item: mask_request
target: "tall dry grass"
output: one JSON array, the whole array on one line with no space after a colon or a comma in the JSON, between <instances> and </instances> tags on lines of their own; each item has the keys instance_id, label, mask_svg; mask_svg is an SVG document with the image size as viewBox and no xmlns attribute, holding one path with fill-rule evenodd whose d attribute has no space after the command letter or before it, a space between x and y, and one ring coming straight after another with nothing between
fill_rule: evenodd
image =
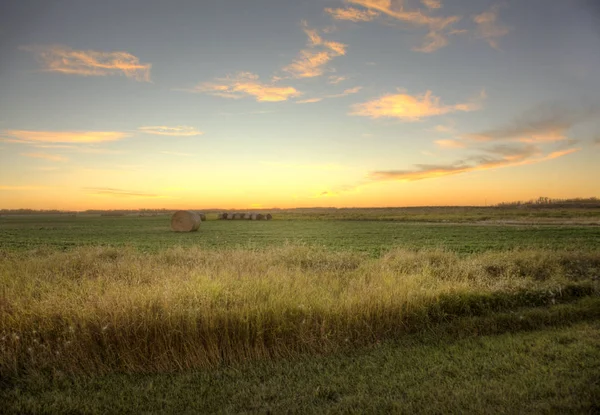
<instances>
[{"instance_id":1,"label":"tall dry grass","mask_svg":"<svg viewBox=\"0 0 600 415\"><path fill-rule=\"evenodd\" d=\"M335 252L301 245L255 250L204 250L196 248L174 248L148 255L133 249L98 247L80 248L66 252L39 250L26 253L0 251L0 375L16 375L34 371L64 371L78 373L94 373L118 370L142 372L178 370L214 366L220 363L289 356L307 352L325 352L349 345L373 343L459 316L480 315L521 307L551 304L598 292L600 252L517 251L460 256L450 252L393 250L377 259L351 252Z\"/></svg>"}]
</instances>

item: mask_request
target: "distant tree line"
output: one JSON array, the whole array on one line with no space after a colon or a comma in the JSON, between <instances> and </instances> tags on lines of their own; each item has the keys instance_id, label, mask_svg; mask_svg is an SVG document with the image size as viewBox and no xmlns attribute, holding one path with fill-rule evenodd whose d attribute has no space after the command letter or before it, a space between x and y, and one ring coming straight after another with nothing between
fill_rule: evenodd
<instances>
[{"instance_id":1,"label":"distant tree line","mask_svg":"<svg viewBox=\"0 0 600 415\"><path fill-rule=\"evenodd\" d=\"M572 198L564 199L544 197L540 197L527 201L503 202L496 205L497 207L508 208L600 208L600 199L595 197L585 198Z\"/></svg>"},{"instance_id":2,"label":"distant tree line","mask_svg":"<svg viewBox=\"0 0 600 415\"><path fill-rule=\"evenodd\" d=\"M54 210L55 209L49 210L21 209L0 209L0 215L36 215L45 214L52 215L56 214L65 215L69 215L76 214L76 211Z\"/></svg>"}]
</instances>

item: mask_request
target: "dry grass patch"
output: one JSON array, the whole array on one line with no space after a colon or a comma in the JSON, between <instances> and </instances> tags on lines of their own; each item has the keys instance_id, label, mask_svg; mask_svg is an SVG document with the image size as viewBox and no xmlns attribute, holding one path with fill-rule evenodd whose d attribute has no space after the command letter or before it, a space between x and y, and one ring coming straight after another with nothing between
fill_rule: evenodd
<instances>
[{"instance_id":1,"label":"dry grass patch","mask_svg":"<svg viewBox=\"0 0 600 415\"><path fill-rule=\"evenodd\" d=\"M600 262L600 252L538 251L516 251L463 256L451 252L393 250L377 259L354 252L335 252L303 246L284 246L279 248L206 250L195 248L172 248L151 255L130 249L97 247L79 248L66 252L42 249L30 252L3 252L0 258L0 375L13 375L43 370L91 373L114 371L152 372L215 366L222 363L326 352L353 345L370 344L460 316L481 315L528 306L550 305L597 293Z\"/></svg>"}]
</instances>

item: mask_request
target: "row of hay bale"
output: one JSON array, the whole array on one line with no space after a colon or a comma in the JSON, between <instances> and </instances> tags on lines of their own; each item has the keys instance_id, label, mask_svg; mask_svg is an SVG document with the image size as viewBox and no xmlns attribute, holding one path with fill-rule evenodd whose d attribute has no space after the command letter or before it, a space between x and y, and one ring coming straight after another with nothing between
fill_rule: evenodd
<instances>
[{"instance_id":1,"label":"row of hay bale","mask_svg":"<svg viewBox=\"0 0 600 415\"><path fill-rule=\"evenodd\" d=\"M217 219L222 220L271 220L273 216L269 213L265 214L259 213L252 213L230 212L223 212L218 214Z\"/></svg>"}]
</instances>

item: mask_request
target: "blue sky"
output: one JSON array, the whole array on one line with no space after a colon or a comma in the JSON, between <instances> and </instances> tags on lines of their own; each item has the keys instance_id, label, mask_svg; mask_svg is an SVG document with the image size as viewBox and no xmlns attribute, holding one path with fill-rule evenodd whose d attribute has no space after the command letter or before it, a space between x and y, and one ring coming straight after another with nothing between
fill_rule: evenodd
<instances>
[{"instance_id":1,"label":"blue sky","mask_svg":"<svg viewBox=\"0 0 600 415\"><path fill-rule=\"evenodd\" d=\"M0 194L0 207L71 208L115 207L388 206L431 204L481 204L541 196L582 197L598 195L600 116L600 53L599 11L591 1L554 2L550 1L331 0L291 1L26 1L5 1L0 7Z\"/></svg>"}]
</instances>

